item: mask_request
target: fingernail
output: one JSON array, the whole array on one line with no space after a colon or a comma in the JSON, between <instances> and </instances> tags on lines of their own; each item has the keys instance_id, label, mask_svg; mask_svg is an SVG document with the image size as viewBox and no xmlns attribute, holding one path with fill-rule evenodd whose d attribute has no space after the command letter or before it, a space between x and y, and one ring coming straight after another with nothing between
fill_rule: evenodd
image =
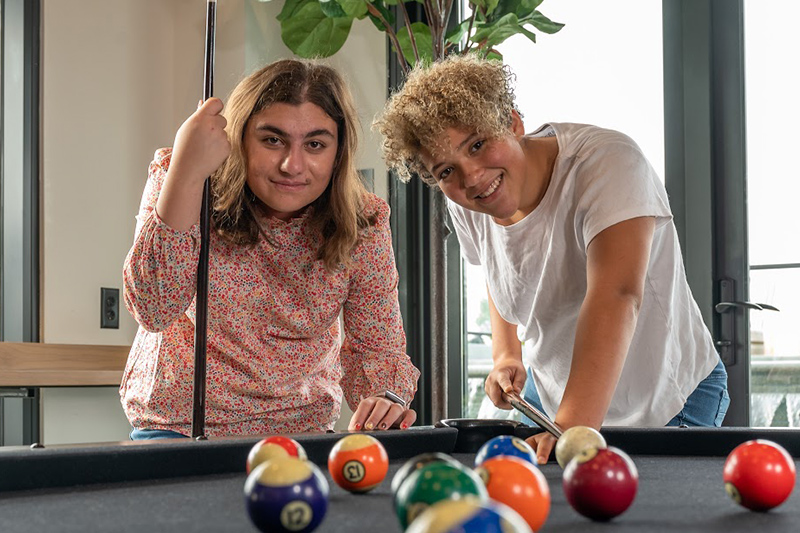
<instances>
[{"instance_id":1,"label":"fingernail","mask_svg":"<svg viewBox=\"0 0 800 533\"><path fill-rule=\"evenodd\" d=\"M387 428L387 427L386 423L382 422L379 427L381 430L382 428L382 430Z\"/></svg>"},{"instance_id":2,"label":"fingernail","mask_svg":"<svg viewBox=\"0 0 800 533\"><path fill-rule=\"evenodd\" d=\"M365 429L370 430L374 429L374 424L370 422L369 422L365 425Z\"/></svg>"},{"instance_id":3,"label":"fingernail","mask_svg":"<svg viewBox=\"0 0 800 533\"><path fill-rule=\"evenodd\" d=\"M355 427L355 430L360 430L361 428L361 423L356 423L354 427Z\"/></svg>"},{"instance_id":4,"label":"fingernail","mask_svg":"<svg viewBox=\"0 0 800 533\"><path fill-rule=\"evenodd\" d=\"M401 429L406 429L408 428L408 424L404 422L402 423L401 424Z\"/></svg>"},{"instance_id":5,"label":"fingernail","mask_svg":"<svg viewBox=\"0 0 800 533\"><path fill-rule=\"evenodd\" d=\"M200 100L199 99L197 107L200 108L202 106L203 102L204 101Z\"/></svg>"}]
</instances>

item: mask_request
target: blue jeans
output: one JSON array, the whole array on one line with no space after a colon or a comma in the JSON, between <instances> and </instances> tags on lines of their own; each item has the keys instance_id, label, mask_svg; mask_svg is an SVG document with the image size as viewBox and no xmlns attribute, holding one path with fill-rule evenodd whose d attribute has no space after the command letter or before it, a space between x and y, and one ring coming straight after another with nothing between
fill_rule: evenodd
<instances>
[{"instance_id":1,"label":"blue jeans","mask_svg":"<svg viewBox=\"0 0 800 533\"><path fill-rule=\"evenodd\" d=\"M174 431L157 429L142 429L134 428L130 434L130 440L148 440L159 439L182 438L188 438L187 436Z\"/></svg>"},{"instance_id":2,"label":"blue jeans","mask_svg":"<svg viewBox=\"0 0 800 533\"><path fill-rule=\"evenodd\" d=\"M730 399L727 388L727 372L721 360L712 371L696 388L687 399L682 410L665 425L668 426L677 426L684 425L689 426L720 427L730 405ZM536 389L531 370L527 369L527 378L523 392L524 398L535 407L544 412L539 395ZM537 424L523 415L522 422L532 426Z\"/></svg>"}]
</instances>

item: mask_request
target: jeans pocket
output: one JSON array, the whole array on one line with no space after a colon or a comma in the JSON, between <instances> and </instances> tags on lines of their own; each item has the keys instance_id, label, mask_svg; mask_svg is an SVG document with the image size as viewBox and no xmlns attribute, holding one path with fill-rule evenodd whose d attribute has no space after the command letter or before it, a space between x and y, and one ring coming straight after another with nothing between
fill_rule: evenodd
<instances>
[{"instance_id":1,"label":"jeans pocket","mask_svg":"<svg viewBox=\"0 0 800 533\"><path fill-rule=\"evenodd\" d=\"M716 427L720 427L725 417L730 404L730 399L729 394L726 387L726 389L723 389L716 417L714 423Z\"/></svg>"}]
</instances>

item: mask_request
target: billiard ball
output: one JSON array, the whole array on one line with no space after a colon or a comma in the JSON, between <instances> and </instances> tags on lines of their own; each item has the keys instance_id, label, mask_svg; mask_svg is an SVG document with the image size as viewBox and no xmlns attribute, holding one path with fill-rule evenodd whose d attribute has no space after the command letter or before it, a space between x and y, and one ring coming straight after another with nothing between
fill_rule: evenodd
<instances>
[{"instance_id":1,"label":"billiard ball","mask_svg":"<svg viewBox=\"0 0 800 533\"><path fill-rule=\"evenodd\" d=\"M764 512L781 504L790 496L795 484L796 474L794 460L782 446L767 440L759 439L745 442L737 446L728 456L724 465L723 476L726 491L731 498L743 507L756 511Z\"/></svg>"},{"instance_id":2,"label":"billiard ball","mask_svg":"<svg viewBox=\"0 0 800 533\"><path fill-rule=\"evenodd\" d=\"M461 464L453 457L443 453L430 452L418 455L405 462L398 470L392 478L391 489L393 496L393 502L396 509L397 501L396 497L403 482L407 479L410 474L428 464L436 462L443 462L457 465Z\"/></svg>"},{"instance_id":3,"label":"billiard ball","mask_svg":"<svg viewBox=\"0 0 800 533\"><path fill-rule=\"evenodd\" d=\"M261 440L252 447L248 455L246 463L246 470L248 474L257 466L262 463L273 458L290 456L302 459L306 459L307 455L303 447L296 440L283 436L271 436Z\"/></svg>"},{"instance_id":4,"label":"billiard ball","mask_svg":"<svg viewBox=\"0 0 800 533\"><path fill-rule=\"evenodd\" d=\"M397 505L395 510L403 530L428 507L439 501L449 499L458 499L470 495L477 497L483 501L488 500L488 493L483 483L476 473L466 466L452 464L448 462L435 462L424 466L410 474L400 487L396 496Z\"/></svg>"},{"instance_id":5,"label":"billiard ball","mask_svg":"<svg viewBox=\"0 0 800 533\"><path fill-rule=\"evenodd\" d=\"M476 472L486 485L488 494L491 499L509 506L519 514L527 523L533 531L538 531L544 524L548 517L551 505L551 500L549 488L546 478L539 469L528 462L514 456L497 456L483 462L480 467L476 468Z\"/></svg>"},{"instance_id":6,"label":"billiard ball","mask_svg":"<svg viewBox=\"0 0 800 533\"><path fill-rule=\"evenodd\" d=\"M486 442L479 450L476 456L474 465L477 467L484 461L492 457L501 455L510 456L515 456L527 461L534 465L538 464L535 453L530 445L526 442L518 437L507 435L502 435L493 438Z\"/></svg>"},{"instance_id":7,"label":"billiard ball","mask_svg":"<svg viewBox=\"0 0 800 533\"><path fill-rule=\"evenodd\" d=\"M569 462L563 473L563 489L567 500L577 512L593 520L600 521L607 521L627 510L634 500L638 485L638 473L634 463L623 451L613 447L603 449L590 447L584 449Z\"/></svg>"},{"instance_id":8,"label":"billiard ball","mask_svg":"<svg viewBox=\"0 0 800 533\"><path fill-rule=\"evenodd\" d=\"M244 488L245 503L251 521L261 532L286 532L305 533L313 531L322 521L327 510L329 493L329 486L323 474L313 463L297 458L288 456L273 459L259 465L248 475Z\"/></svg>"},{"instance_id":9,"label":"billiard ball","mask_svg":"<svg viewBox=\"0 0 800 533\"><path fill-rule=\"evenodd\" d=\"M491 501L483 501L474 497L467 497L457 500L446 500L435 503L421 514L407 529L405 533L531 533L531 530L523 519L513 510L502 503Z\"/></svg>"},{"instance_id":10,"label":"billiard ball","mask_svg":"<svg viewBox=\"0 0 800 533\"><path fill-rule=\"evenodd\" d=\"M572 458L585 448L589 447L606 448L607 446L605 439L599 432L593 428L585 426L574 426L564 431L562 435L558 439L555 449L555 453L558 464L563 470Z\"/></svg>"},{"instance_id":11,"label":"billiard ball","mask_svg":"<svg viewBox=\"0 0 800 533\"><path fill-rule=\"evenodd\" d=\"M333 480L342 488L351 492L358 493L368 492L380 484L388 472L389 461L387 453L382 444L372 436L364 434L351 434L340 439L330 451L328 459L328 468Z\"/></svg>"}]
</instances>

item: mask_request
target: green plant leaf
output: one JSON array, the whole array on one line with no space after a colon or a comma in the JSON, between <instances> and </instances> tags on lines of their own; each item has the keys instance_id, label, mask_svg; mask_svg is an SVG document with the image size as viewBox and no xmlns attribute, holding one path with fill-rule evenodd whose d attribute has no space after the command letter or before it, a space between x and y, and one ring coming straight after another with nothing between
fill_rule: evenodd
<instances>
[{"instance_id":1,"label":"green plant leaf","mask_svg":"<svg viewBox=\"0 0 800 533\"><path fill-rule=\"evenodd\" d=\"M494 60L503 61L503 56L498 51L494 49L490 49L486 55L484 57Z\"/></svg>"},{"instance_id":2,"label":"green plant leaf","mask_svg":"<svg viewBox=\"0 0 800 533\"><path fill-rule=\"evenodd\" d=\"M371 3L375 9L377 9L389 24L394 24L395 18L392 12L384 5L382 1L378 0ZM368 16L378 30L385 32L386 28L385 27L378 17L375 16L368 12Z\"/></svg>"},{"instance_id":3,"label":"green plant leaf","mask_svg":"<svg viewBox=\"0 0 800 533\"><path fill-rule=\"evenodd\" d=\"M413 34L415 38L417 49L421 61L431 61L433 58L433 48L432 35L429 27L425 24L421 22L416 22L411 25ZM416 61L410 38L406 28L402 27L397 32L397 37L404 57L410 65L415 65Z\"/></svg>"},{"instance_id":4,"label":"green plant leaf","mask_svg":"<svg viewBox=\"0 0 800 533\"><path fill-rule=\"evenodd\" d=\"M327 17L332 18L346 17L347 14L337 0L319 0L319 4L322 11Z\"/></svg>"},{"instance_id":5,"label":"green plant leaf","mask_svg":"<svg viewBox=\"0 0 800 533\"><path fill-rule=\"evenodd\" d=\"M496 20L509 13L514 13L519 15L520 6L523 0L499 0L497 4L495 9L490 13L490 17L491 21Z\"/></svg>"},{"instance_id":6,"label":"green plant leaf","mask_svg":"<svg viewBox=\"0 0 800 533\"><path fill-rule=\"evenodd\" d=\"M456 45L460 44L461 41L468 30L470 21L469 19L463 21L458 25L454 27L451 31L447 33L445 40L450 43Z\"/></svg>"},{"instance_id":7,"label":"green plant leaf","mask_svg":"<svg viewBox=\"0 0 800 533\"><path fill-rule=\"evenodd\" d=\"M488 14L494 11L498 4L499 0L471 0L471 3L476 6L484 9Z\"/></svg>"},{"instance_id":8,"label":"green plant leaf","mask_svg":"<svg viewBox=\"0 0 800 533\"><path fill-rule=\"evenodd\" d=\"M523 26L520 26L519 30L519 34L520 33L526 36L531 42L536 43L536 35L532 32L527 29Z\"/></svg>"},{"instance_id":9,"label":"green plant leaf","mask_svg":"<svg viewBox=\"0 0 800 533\"><path fill-rule=\"evenodd\" d=\"M297 55L305 58L318 57L329 57L340 49L348 37L353 19L349 17L329 18L323 12L318 0L307 0L291 16L281 21L281 36L285 45Z\"/></svg>"},{"instance_id":10,"label":"green plant leaf","mask_svg":"<svg viewBox=\"0 0 800 533\"><path fill-rule=\"evenodd\" d=\"M553 34L561 30L565 24L554 22L544 15L537 11L533 13L528 22L536 28L544 33Z\"/></svg>"},{"instance_id":11,"label":"green plant leaf","mask_svg":"<svg viewBox=\"0 0 800 533\"><path fill-rule=\"evenodd\" d=\"M524 10L525 14L529 14L533 12L542 4L544 0L520 0L520 9ZM522 18L519 11L517 11L518 16Z\"/></svg>"},{"instance_id":12,"label":"green plant leaf","mask_svg":"<svg viewBox=\"0 0 800 533\"><path fill-rule=\"evenodd\" d=\"M480 44L481 48L490 48L502 42L509 37L519 32L521 27L515 14L509 13L496 21L477 30L471 38L472 41Z\"/></svg>"},{"instance_id":13,"label":"green plant leaf","mask_svg":"<svg viewBox=\"0 0 800 533\"><path fill-rule=\"evenodd\" d=\"M338 0L342 8L348 16L359 19L363 19L366 15L368 11L367 8L367 2L364 0Z\"/></svg>"},{"instance_id":14,"label":"green plant leaf","mask_svg":"<svg viewBox=\"0 0 800 533\"><path fill-rule=\"evenodd\" d=\"M303 5L310 0L286 0L283 7L281 11L276 18L279 22L280 21L286 20L293 16L296 11Z\"/></svg>"}]
</instances>

